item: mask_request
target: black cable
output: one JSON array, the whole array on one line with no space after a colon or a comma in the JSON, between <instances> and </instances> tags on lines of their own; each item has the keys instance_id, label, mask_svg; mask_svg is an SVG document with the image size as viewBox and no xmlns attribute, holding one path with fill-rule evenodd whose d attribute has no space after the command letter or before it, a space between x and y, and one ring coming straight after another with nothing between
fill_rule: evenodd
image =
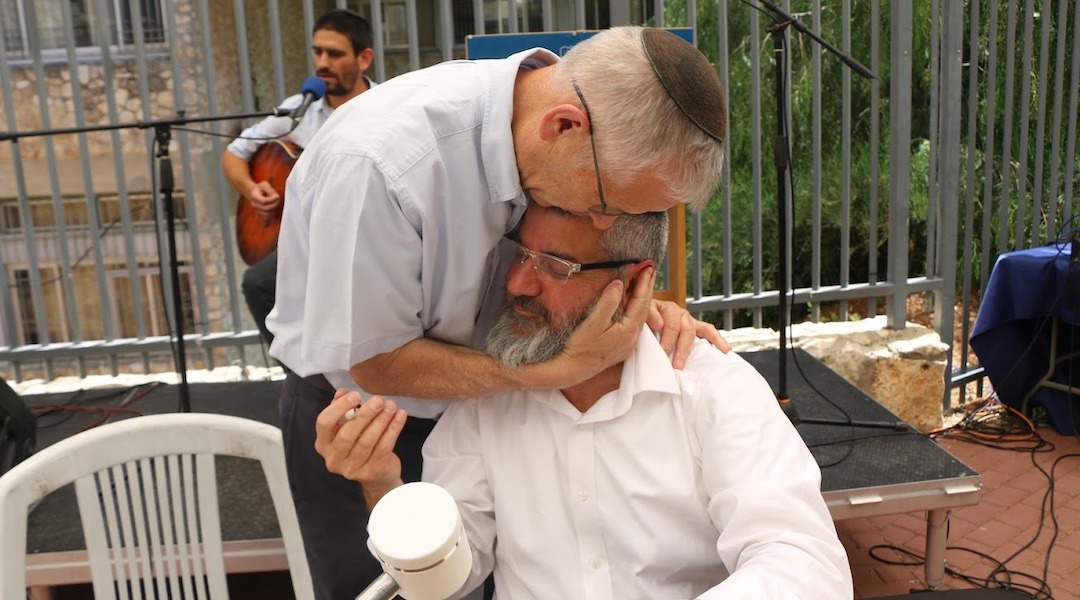
<instances>
[{"instance_id":1,"label":"black cable","mask_svg":"<svg viewBox=\"0 0 1080 600\"><path fill-rule=\"evenodd\" d=\"M1048 480L1047 489L1042 498L1040 522L1033 536L1009 557L999 560L981 552L965 547L951 546L946 549L970 552L994 564L986 577L974 577L946 567L947 574L979 587L1011 589L1032 598L1052 600L1052 590L1048 583L1050 557L1059 532L1055 506L1056 483L1056 470L1065 458L1080 458L1080 454L1069 454L1058 457L1052 465L1049 472L1036 461L1036 453L1055 451L1054 445L1041 437L1028 420L1014 409L991 399L972 410L957 424L931 435L936 438L943 438L979 444L991 448L1029 453L1034 466ZM1041 536L1046 525L1047 513L1051 519L1051 538L1044 556L1041 576L1010 570L1007 565L1023 553L1033 548ZM916 553L906 549L888 545L879 545L870 548L870 555L881 562L909 566L923 563L925 559ZM907 561L899 561L883 557L879 551L887 549L911 559ZM1019 414L1021 425L1002 424L1002 414ZM1025 447L1018 445L1026 441Z\"/></svg>"}]
</instances>

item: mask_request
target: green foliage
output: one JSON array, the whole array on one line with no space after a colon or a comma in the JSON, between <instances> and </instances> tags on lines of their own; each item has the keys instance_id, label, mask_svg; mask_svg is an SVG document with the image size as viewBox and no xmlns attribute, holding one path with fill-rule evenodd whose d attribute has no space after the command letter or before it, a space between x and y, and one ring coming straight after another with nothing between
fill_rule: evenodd
<instances>
[{"instance_id":1,"label":"green foliage","mask_svg":"<svg viewBox=\"0 0 1080 600\"><path fill-rule=\"evenodd\" d=\"M1080 192L1080 162L1075 153L1064 153L1066 118L1062 121L1057 154L1053 153L1049 108L1036 119L1040 97L1052 104L1055 69L1063 69L1064 99L1075 98L1075 84L1067 72L1076 44L1073 33L1078 16L1067 9L1062 20L1056 3L1052 14L1033 14L1032 55L1026 64L1020 50L1025 11L1031 3L1018 3L1016 38L1008 38L1009 0L997 0L997 30L989 31L990 2L973 3L964 1L962 113L948 115L961 121L960 172L950 174L961 187L957 198L940 198L937 153L931 145L941 134L930 130L935 114L941 119L935 90L939 38L944 25L931 2L910 2L913 22L911 104L911 175L909 221L906 236L910 275L936 272L934 265L927 265L928 247L938 236L956 243L956 273L969 273L971 286L977 289L998 248L1024 247L1052 237L1076 202L1064 195L1066 179L1071 173L1073 194ZM880 58L873 64L871 1L850 1L850 40L844 41L843 3L822 1L820 36L877 72L873 82L860 79L830 53L820 49L820 77L812 71L816 42L789 27L787 94L792 165L792 282L795 287L811 286L813 260L820 261L821 285L839 284L844 273L850 282L885 279L889 231L890 33L891 2L881 0L877 26ZM730 119L730 224L725 219L724 194L719 193L702 213L703 290L706 294L755 292L775 288L776 244L775 168L772 158L775 118L773 44L767 29L771 16L758 12L756 26L751 19L753 8L744 3L700 0L697 6L698 47L716 64L726 62ZM936 222L943 202L957 204L958 231L927 231ZM688 25L685 1L666 2L665 25ZM788 9L813 28L813 0L791 0ZM721 58L717 34L718 10L726 10L727 55ZM1040 34L1047 28L1049 69L1040 72ZM812 130L815 101L821 116L820 152L815 150ZM880 134L878 155L871 155L871 124L876 115ZM1006 114L1004 87L1008 76L1012 78L1011 114ZM1059 67L1055 59L1058 36L1063 36L1065 60ZM845 104L840 83L850 76L850 96ZM991 64L988 53L992 35L997 41L995 62ZM974 42L969 24L974 10L979 19ZM820 257L812 255L815 230L820 238ZM725 267L731 267L731 286L724 286ZM1006 56L1015 58L1012 73L1006 73ZM987 88L992 65L996 80L993 90ZM813 221L815 203L820 207L820 225ZM755 97L760 125L754 135ZM814 190L814 171L820 175L821 187ZM1036 156L1041 154L1046 162L1036 170ZM1029 121L1021 121L1021 110L1030 110ZM815 99L814 82L819 81L821 95ZM760 267L761 279L754 280L754 265ZM1007 130L1011 146L1003 149ZM1025 221L1015 223L1022 209ZM873 104L875 85L880 98ZM870 178L876 162L877 179ZM848 255L840 253L846 242Z\"/></svg>"}]
</instances>

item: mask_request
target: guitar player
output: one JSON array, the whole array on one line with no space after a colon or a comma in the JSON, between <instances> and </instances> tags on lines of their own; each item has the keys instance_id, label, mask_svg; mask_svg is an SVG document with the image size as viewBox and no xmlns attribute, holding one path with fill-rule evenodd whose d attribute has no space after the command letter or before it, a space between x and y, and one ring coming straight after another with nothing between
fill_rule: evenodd
<instances>
[{"instance_id":1,"label":"guitar player","mask_svg":"<svg viewBox=\"0 0 1080 600\"><path fill-rule=\"evenodd\" d=\"M248 307L267 345L273 340L264 320L274 305L277 263L276 240L282 209L285 180L300 150L307 145L332 112L343 103L369 89L374 83L363 74L374 59L372 31L368 20L353 11L340 9L325 13L317 19L313 32L312 57L315 73L326 85L325 97L313 101L295 128L291 117L269 117L244 130L227 148L220 159L223 172L233 188L240 194L237 216L237 236L241 256L249 266L243 275L242 290ZM302 95L298 94L283 100L281 107L296 108L301 104Z\"/></svg>"}]
</instances>

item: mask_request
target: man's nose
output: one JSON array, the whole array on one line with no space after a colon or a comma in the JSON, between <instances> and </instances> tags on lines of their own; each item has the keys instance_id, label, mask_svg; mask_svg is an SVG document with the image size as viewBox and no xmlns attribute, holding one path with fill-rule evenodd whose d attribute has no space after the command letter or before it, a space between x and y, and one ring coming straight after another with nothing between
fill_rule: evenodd
<instances>
[{"instance_id":1,"label":"man's nose","mask_svg":"<svg viewBox=\"0 0 1080 600\"><path fill-rule=\"evenodd\" d=\"M539 294L539 275L533 265L531 258L526 258L524 262L517 260L511 265L507 273L506 290L508 296L520 296L533 297Z\"/></svg>"}]
</instances>

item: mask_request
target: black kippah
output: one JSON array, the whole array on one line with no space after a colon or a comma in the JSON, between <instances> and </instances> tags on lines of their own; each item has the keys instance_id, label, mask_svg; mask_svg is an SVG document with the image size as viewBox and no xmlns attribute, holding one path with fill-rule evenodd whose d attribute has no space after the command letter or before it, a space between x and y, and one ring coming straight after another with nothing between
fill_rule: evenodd
<instances>
[{"instance_id":1,"label":"black kippah","mask_svg":"<svg viewBox=\"0 0 1080 600\"><path fill-rule=\"evenodd\" d=\"M699 129L722 144L726 136L726 97L717 75L706 57L696 48L678 35L660 28L643 28L641 38L644 52L661 84L678 107Z\"/></svg>"}]
</instances>

